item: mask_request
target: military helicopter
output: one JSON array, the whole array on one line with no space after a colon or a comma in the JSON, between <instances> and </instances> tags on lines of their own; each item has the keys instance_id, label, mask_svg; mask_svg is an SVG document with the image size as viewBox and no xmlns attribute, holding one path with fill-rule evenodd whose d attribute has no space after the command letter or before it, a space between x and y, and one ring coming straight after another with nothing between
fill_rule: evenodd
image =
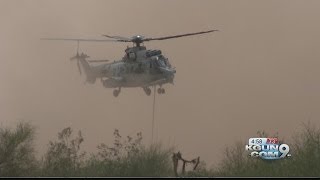
<instances>
[{"instance_id":1,"label":"military helicopter","mask_svg":"<svg viewBox=\"0 0 320 180\"><path fill-rule=\"evenodd\" d=\"M165 89L161 86L168 83L173 84L174 76L176 72L175 68L170 63L168 59L163 55L161 50L157 50L147 49L143 44L144 42L158 40L164 40L207 33L213 32L219 30L209 30L200 32L177 35L154 38L149 38L139 35L134 36L130 38L117 36L102 35L110 39L85 39L51 38L42 38L42 40L53 40L76 41L78 45L76 55L69 60L76 60L80 74L82 73L80 64L86 75L86 82L93 85L99 77L100 80L105 88L115 88L113 94L116 98L121 91L121 88L137 87L141 87L148 96L150 96L151 92L150 86L160 86L156 91L160 94L165 94ZM84 41L101 42L133 42L133 47L126 47L125 54L120 60L116 60L110 63L109 60L86 60L90 57L82 52L80 55L78 51L79 47L79 43Z\"/></svg>"}]
</instances>

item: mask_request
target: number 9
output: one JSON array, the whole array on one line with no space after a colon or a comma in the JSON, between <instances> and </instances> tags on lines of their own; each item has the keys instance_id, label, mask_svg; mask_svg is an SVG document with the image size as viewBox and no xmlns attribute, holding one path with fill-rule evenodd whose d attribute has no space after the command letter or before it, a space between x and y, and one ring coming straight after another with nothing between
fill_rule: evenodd
<instances>
[{"instance_id":1,"label":"number 9","mask_svg":"<svg viewBox=\"0 0 320 180\"><path fill-rule=\"evenodd\" d=\"M281 144L279 147L279 152L280 152L283 154L279 157L282 158L286 157L286 156L289 152L290 149L288 145L286 144Z\"/></svg>"}]
</instances>

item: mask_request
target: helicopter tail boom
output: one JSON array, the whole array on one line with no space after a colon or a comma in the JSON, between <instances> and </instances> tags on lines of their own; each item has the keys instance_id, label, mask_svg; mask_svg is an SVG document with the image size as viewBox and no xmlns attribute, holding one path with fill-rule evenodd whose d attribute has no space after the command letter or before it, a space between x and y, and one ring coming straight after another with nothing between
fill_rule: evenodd
<instances>
[{"instance_id":1,"label":"helicopter tail boom","mask_svg":"<svg viewBox=\"0 0 320 180\"><path fill-rule=\"evenodd\" d=\"M96 77L92 70L91 66L90 65L86 59L86 58L90 57L86 55L87 54L81 53L81 55L80 56L77 52L77 55L71 58L70 60L77 60L77 64L79 69L79 73L82 74L81 68L80 66L81 64L82 68L84 71L86 75L86 82L90 83L91 84L95 83L96 79Z\"/></svg>"}]
</instances>

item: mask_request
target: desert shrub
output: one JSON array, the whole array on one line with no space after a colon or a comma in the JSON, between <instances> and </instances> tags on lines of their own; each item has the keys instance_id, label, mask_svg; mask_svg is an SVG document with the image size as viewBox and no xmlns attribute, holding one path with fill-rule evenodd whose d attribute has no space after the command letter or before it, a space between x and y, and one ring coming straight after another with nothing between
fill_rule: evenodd
<instances>
[{"instance_id":1,"label":"desert shrub","mask_svg":"<svg viewBox=\"0 0 320 180\"><path fill-rule=\"evenodd\" d=\"M13 129L0 127L0 176L4 177L17 176L25 176L68 177L72 176L95 177L173 177L174 177L172 156L175 149L166 147L158 143L148 146L143 145L142 140L142 133L137 133L134 137L128 136L123 138L117 129L113 132L114 138L114 142L110 145L103 144L98 145L98 152L89 156L84 152L80 150L81 145L84 140L80 130L75 137L73 131L70 127L64 129L58 133L58 139L54 141L49 142L48 148L41 161L37 161L35 157L34 144L33 144L35 132L34 127L27 123L21 122ZM313 176L320 177L320 129L310 123L303 125L301 132L294 134L293 138L285 143L289 144L292 157L273 161L256 158L251 158L245 150L245 142L237 142L232 146L226 148L223 160L214 168L208 169L204 161L201 162L195 171L188 171L182 176L189 177L222 177L226 176L230 177L234 176L247 177L292 177L296 176L307 177ZM263 131L257 133L259 137L268 137L269 135ZM271 135L275 138L279 135Z\"/></svg>"},{"instance_id":2,"label":"desert shrub","mask_svg":"<svg viewBox=\"0 0 320 180\"><path fill-rule=\"evenodd\" d=\"M109 146L105 144L100 144L98 147L99 151L97 155L92 155L90 159L87 161L87 165L83 172L88 175L92 176L135 177L140 177L144 176L151 177L167 176L172 172L171 165L171 161L170 156L173 150L169 149L165 149L159 144L146 147L142 145L142 133L137 133L136 137L127 136L126 139L122 138L118 130L114 130L114 141L113 146Z\"/></svg>"},{"instance_id":3,"label":"desert shrub","mask_svg":"<svg viewBox=\"0 0 320 180\"><path fill-rule=\"evenodd\" d=\"M289 144L292 157L279 160L269 161L271 160L265 160L258 158L252 158L248 156L248 152L245 151L245 143L237 143L233 146L226 149L225 157L220 164L217 170L218 173L217 176L242 176L265 177L287 177L302 176L306 177L315 176L317 177L320 176L320 130L314 126L310 124L303 126L301 133L294 134L294 137ZM266 137L268 136L265 132L261 133L259 132L260 137Z\"/></svg>"},{"instance_id":4,"label":"desert shrub","mask_svg":"<svg viewBox=\"0 0 320 180\"><path fill-rule=\"evenodd\" d=\"M292 147L292 158L291 162L287 166L289 167L288 170L289 171L291 176L310 176L319 177L320 175L320 128L318 128L314 125L313 125L309 123L303 125L304 128L303 131L298 133L294 135L293 140L294 143Z\"/></svg>"},{"instance_id":5,"label":"desert shrub","mask_svg":"<svg viewBox=\"0 0 320 180\"><path fill-rule=\"evenodd\" d=\"M33 143L35 134L34 127L30 125L30 123L21 122L17 124L15 129L13 130L9 128L0 128L0 177L9 176L31 176L36 174L37 170L37 162L35 156L34 147Z\"/></svg>"},{"instance_id":6,"label":"desert shrub","mask_svg":"<svg viewBox=\"0 0 320 180\"><path fill-rule=\"evenodd\" d=\"M83 138L80 131L78 132L78 136L72 139L72 129L69 127L62 130L58 135L58 140L49 142L48 150L44 156L43 161L42 176L79 176L81 169L83 165L85 153L80 151L80 146L84 139Z\"/></svg>"},{"instance_id":7,"label":"desert shrub","mask_svg":"<svg viewBox=\"0 0 320 180\"><path fill-rule=\"evenodd\" d=\"M124 162L127 166L125 172L127 173L126 176L135 176L156 177L160 177L173 176L173 170L171 156L173 152L173 149L165 149L160 143L158 144L154 144L148 147L143 147L136 155L132 156L128 156Z\"/></svg>"}]
</instances>

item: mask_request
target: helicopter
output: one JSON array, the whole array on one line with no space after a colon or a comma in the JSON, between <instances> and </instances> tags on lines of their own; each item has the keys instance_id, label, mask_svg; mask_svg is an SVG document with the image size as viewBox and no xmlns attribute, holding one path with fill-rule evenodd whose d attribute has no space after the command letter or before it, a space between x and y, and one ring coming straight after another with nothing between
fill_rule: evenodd
<instances>
[{"instance_id":1,"label":"helicopter","mask_svg":"<svg viewBox=\"0 0 320 180\"><path fill-rule=\"evenodd\" d=\"M176 72L175 67L172 67L167 57L164 56L161 50L155 49L147 49L143 42L158 40L164 40L182 37L202 34L214 32L219 30L211 30L199 32L153 38L149 38L139 35L134 36L130 38L119 36L102 35L110 39L82 39L60 38L42 38L42 40L52 40L73 41L77 41L77 54L69 60L76 60L80 75L82 74L81 67L84 71L86 76L86 82L93 85L99 78L105 88L114 88L113 94L116 98L120 93L122 88L139 87L143 89L146 95L150 96L151 92L150 86L160 86L157 90L158 94L165 94L165 90L162 86L169 83L173 84L174 76ZM89 56L83 53L79 54L79 43L84 41L97 42L123 42L127 43L129 42L133 43L133 47L128 46L125 50L125 55L119 60L115 60L112 62L107 62L110 60L88 60Z\"/></svg>"}]
</instances>

